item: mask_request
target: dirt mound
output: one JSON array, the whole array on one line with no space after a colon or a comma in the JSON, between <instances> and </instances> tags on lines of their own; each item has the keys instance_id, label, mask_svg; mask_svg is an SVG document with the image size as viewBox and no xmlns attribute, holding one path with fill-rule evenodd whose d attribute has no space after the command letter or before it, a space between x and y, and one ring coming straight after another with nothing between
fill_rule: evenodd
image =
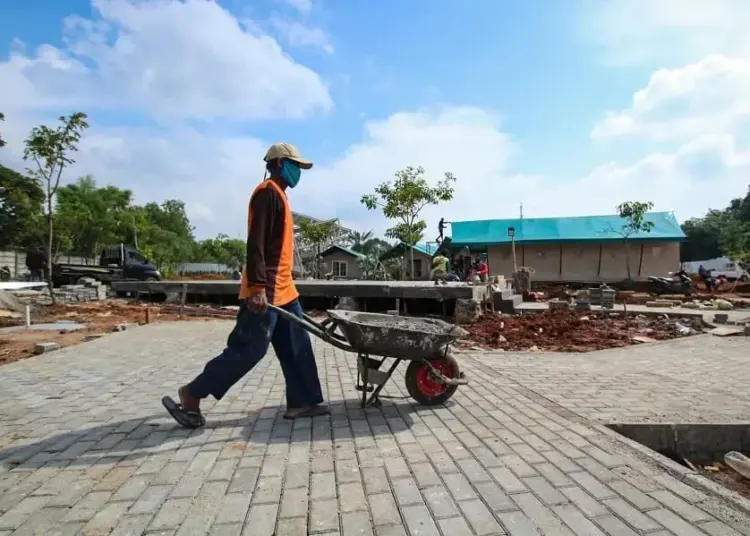
<instances>
[{"instance_id":1,"label":"dirt mound","mask_svg":"<svg viewBox=\"0 0 750 536\"><path fill-rule=\"evenodd\" d=\"M666 340L679 337L674 322L661 318L633 317L627 320L620 316L592 313L585 313L567 310L560 310L517 316L484 315L478 322L466 327L471 334L466 338L485 347L515 351L532 350L549 351L581 352L626 346L634 343L633 337L638 337L642 340Z\"/></svg>"}]
</instances>

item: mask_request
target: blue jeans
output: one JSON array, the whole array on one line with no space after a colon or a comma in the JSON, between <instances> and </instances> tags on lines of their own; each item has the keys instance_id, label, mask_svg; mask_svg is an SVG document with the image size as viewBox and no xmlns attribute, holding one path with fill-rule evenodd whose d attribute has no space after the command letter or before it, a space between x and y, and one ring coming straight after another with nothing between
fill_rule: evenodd
<instances>
[{"instance_id":1,"label":"blue jeans","mask_svg":"<svg viewBox=\"0 0 750 536\"><path fill-rule=\"evenodd\" d=\"M256 314L243 303L240 307L235 326L228 338L226 347L221 354L207 363L202 373L195 378L188 386L188 390L194 397L205 398L211 395L219 401L232 386L250 371L266 354L269 344L273 347L281 366L286 381L286 402L288 408L298 408L323 403L323 398L314 353L309 335L304 329L269 310L265 315ZM302 309L297 299L282 308L298 316L302 316Z\"/></svg>"}]
</instances>

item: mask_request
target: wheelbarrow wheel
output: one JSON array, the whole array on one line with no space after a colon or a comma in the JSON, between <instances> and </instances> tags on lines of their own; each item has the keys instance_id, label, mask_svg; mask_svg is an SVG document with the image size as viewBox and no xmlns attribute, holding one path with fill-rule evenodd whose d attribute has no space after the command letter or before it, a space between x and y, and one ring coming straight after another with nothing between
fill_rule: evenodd
<instances>
[{"instance_id":1,"label":"wheelbarrow wheel","mask_svg":"<svg viewBox=\"0 0 750 536\"><path fill-rule=\"evenodd\" d=\"M420 404L429 406L443 404L453 396L458 387L457 385L446 385L433 375L429 368L422 361L414 360L408 365L405 375L406 388L412 398ZM443 375L449 378L457 378L461 375L458 363L453 356L449 355L445 357L438 358L429 360L430 364L434 367Z\"/></svg>"}]
</instances>

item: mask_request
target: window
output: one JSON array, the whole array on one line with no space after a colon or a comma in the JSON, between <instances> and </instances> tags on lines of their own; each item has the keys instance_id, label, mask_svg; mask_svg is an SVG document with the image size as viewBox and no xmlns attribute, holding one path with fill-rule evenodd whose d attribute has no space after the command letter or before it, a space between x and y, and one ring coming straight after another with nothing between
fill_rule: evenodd
<instances>
[{"instance_id":1,"label":"window","mask_svg":"<svg viewBox=\"0 0 750 536\"><path fill-rule=\"evenodd\" d=\"M419 278L423 277L423 264L422 259L414 259L414 276L415 278Z\"/></svg>"},{"instance_id":2,"label":"window","mask_svg":"<svg viewBox=\"0 0 750 536\"><path fill-rule=\"evenodd\" d=\"M333 270L332 271L334 277L348 277L348 262L344 261L333 261L332 266Z\"/></svg>"},{"instance_id":3,"label":"window","mask_svg":"<svg viewBox=\"0 0 750 536\"><path fill-rule=\"evenodd\" d=\"M126 254L129 263L138 264L145 264L145 257L136 251L128 250Z\"/></svg>"}]
</instances>

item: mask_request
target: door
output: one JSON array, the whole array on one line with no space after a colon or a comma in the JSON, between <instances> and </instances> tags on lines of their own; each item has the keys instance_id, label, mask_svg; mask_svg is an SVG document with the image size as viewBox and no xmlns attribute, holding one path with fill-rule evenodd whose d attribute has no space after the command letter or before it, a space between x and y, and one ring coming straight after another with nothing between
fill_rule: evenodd
<instances>
[{"instance_id":1,"label":"door","mask_svg":"<svg viewBox=\"0 0 750 536\"><path fill-rule=\"evenodd\" d=\"M123 264L123 275L124 279L142 279L142 275L144 271L144 265L147 264L147 259L138 251L130 249L124 249L125 258Z\"/></svg>"}]
</instances>

